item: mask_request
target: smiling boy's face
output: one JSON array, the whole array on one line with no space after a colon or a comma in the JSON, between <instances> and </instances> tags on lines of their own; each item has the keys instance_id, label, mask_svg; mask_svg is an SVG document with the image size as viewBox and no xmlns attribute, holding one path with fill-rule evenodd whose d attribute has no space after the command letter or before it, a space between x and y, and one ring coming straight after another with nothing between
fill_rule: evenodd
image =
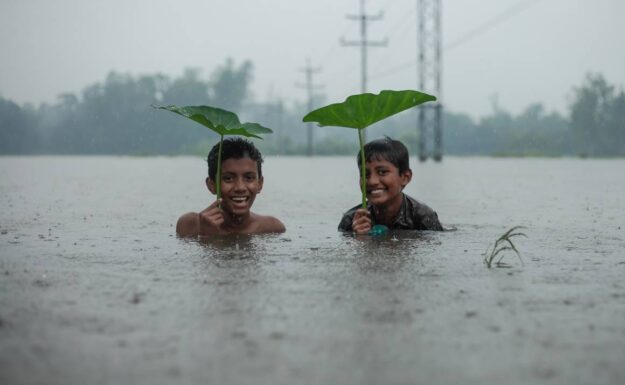
<instances>
[{"instance_id":1,"label":"smiling boy's face","mask_svg":"<svg viewBox=\"0 0 625 385\"><path fill-rule=\"evenodd\" d=\"M245 215L249 213L256 196L262 190L263 178L258 176L258 167L257 162L247 157L242 158L230 158L222 162L221 167L221 189L222 201L221 205L222 209L232 215L238 216ZM214 194L216 193L216 187L215 182L211 179L207 177L207 185L210 191Z\"/></svg>"},{"instance_id":2,"label":"smiling boy's face","mask_svg":"<svg viewBox=\"0 0 625 385\"><path fill-rule=\"evenodd\" d=\"M373 159L365 163L366 179L366 192L367 200L375 206L381 207L390 206L399 202L402 198L402 189L410 182L412 175L411 169L409 169L400 174L399 169L389 161L382 159Z\"/></svg>"}]
</instances>

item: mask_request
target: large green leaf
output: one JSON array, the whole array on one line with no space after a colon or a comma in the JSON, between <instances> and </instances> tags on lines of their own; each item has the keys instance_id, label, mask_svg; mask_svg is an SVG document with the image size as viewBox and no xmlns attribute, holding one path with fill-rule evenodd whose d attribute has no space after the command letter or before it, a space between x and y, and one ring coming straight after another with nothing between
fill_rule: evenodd
<instances>
[{"instance_id":1,"label":"large green leaf","mask_svg":"<svg viewBox=\"0 0 625 385\"><path fill-rule=\"evenodd\" d=\"M303 119L304 122L316 122L321 126L335 126L353 128L358 130L360 149L360 163L362 203L362 209L366 208L366 191L364 187L366 185L364 145L363 130L372 124L410 108L429 101L436 101L435 96L412 90L397 91L389 90L383 90L379 95L368 93L349 96L344 102L329 105L308 113Z\"/></svg>"},{"instance_id":2,"label":"large green leaf","mask_svg":"<svg viewBox=\"0 0 625 385\"><path fill-rule=\"evenodd\" d=\"M399 91L385 90L378 95L367 93L349 96L344 102L340 103L331 104L308 113L303 119L304 122L316 122L321 126L336 126L360 129L364 129L370 125L386 118L410 108L429 101L435 101L437 97L417 91L409 90Z\"/></svg>"},{"instance_id":3,"label":"large green leaf","mask_svg":"<svg viewBox=\"0 0 625 385\"><path fill-rule=\"evenodd\" d=\"M185 106L181 107L173 105L168 106L153 106L156 108L170 111L190 119L212 130L220 135L239 135L247 137L252 137L262 139L261 134L272 133L272 130L257 123L240 123L238 116L232 112L218 108L207 106Z\"/></svg>"}]
</instances>

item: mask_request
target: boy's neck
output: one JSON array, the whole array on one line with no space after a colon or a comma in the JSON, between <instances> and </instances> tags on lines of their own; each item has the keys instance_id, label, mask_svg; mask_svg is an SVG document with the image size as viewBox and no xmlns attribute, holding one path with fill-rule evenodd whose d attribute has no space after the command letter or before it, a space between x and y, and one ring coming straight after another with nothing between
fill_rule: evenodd
<instances>
[{"instance_id":1,"label":"boy's neck","mask_svg":"<svg viewBox=\"0 0 625 385\"><path fill-rule=\"evenodd\" d=\"M404 194L402 192L398 197L388 204L380 206L373 206L376 224L392 225L394 221L397 217L402 207Z\"/></svg>"}]
</instances>

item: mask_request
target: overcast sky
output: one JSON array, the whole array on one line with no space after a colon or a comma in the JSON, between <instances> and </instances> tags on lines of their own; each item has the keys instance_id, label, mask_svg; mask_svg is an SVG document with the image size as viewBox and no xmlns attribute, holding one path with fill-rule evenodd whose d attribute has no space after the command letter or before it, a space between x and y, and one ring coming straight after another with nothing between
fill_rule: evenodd
<instances>
[{"instance_id":1,"label":"overcast sky","mask_svg":"<svg viewBox=\"0 0 625 385\"><path fill-rule=\"evenodd\" d=\"M162 73L178 77L187 66L201 68L206 77L229 56L239 63L249 58L254 64L253 94L257 101L280 97L287 102L305 99L305 91L294 84L304 81L303 69L307 57L323 70L314 77L315 83L322 84L329 103L341 101L350 94L360 92L360 52L358 48L340 46L339 37L354 41L360 38L358 22L346 19L346 15L359 13L359 0L0 0L0 95L20 103L54 102L58 94L66 92L79 93L86 85L103 81L110 70L136 75ZM443 0L443 102L450 110L468 113L475 117L490 113L495 95L500 106L517 114L531 103L540 101L550 110L566 111L573 86L580 85L587 71L600 72L612 83L625 85L625 0ZM367 14L384 11L383 19L369 23L369 39L374 40L390 39L387 47L369 49L369 91L377 92L383 89L418 89L417 76L416 0L366 0Z\"/></svg>"}]
</instances>

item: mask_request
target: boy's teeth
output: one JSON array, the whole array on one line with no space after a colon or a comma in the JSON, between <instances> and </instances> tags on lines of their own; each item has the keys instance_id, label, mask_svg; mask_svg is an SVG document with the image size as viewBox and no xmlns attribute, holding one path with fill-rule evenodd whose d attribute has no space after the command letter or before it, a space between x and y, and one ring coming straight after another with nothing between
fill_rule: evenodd
<instances>
[{"instance_id":1,"label":"boy's teeth","mask_svg":"<svg viewBox=\"0 0 625 385\"><path fill-rule=\"evenodd\" d=\"M238 202L243 202L247 200L247 198L243 197L233 197L232 200Z\"/></svg>"}]
</instances>

